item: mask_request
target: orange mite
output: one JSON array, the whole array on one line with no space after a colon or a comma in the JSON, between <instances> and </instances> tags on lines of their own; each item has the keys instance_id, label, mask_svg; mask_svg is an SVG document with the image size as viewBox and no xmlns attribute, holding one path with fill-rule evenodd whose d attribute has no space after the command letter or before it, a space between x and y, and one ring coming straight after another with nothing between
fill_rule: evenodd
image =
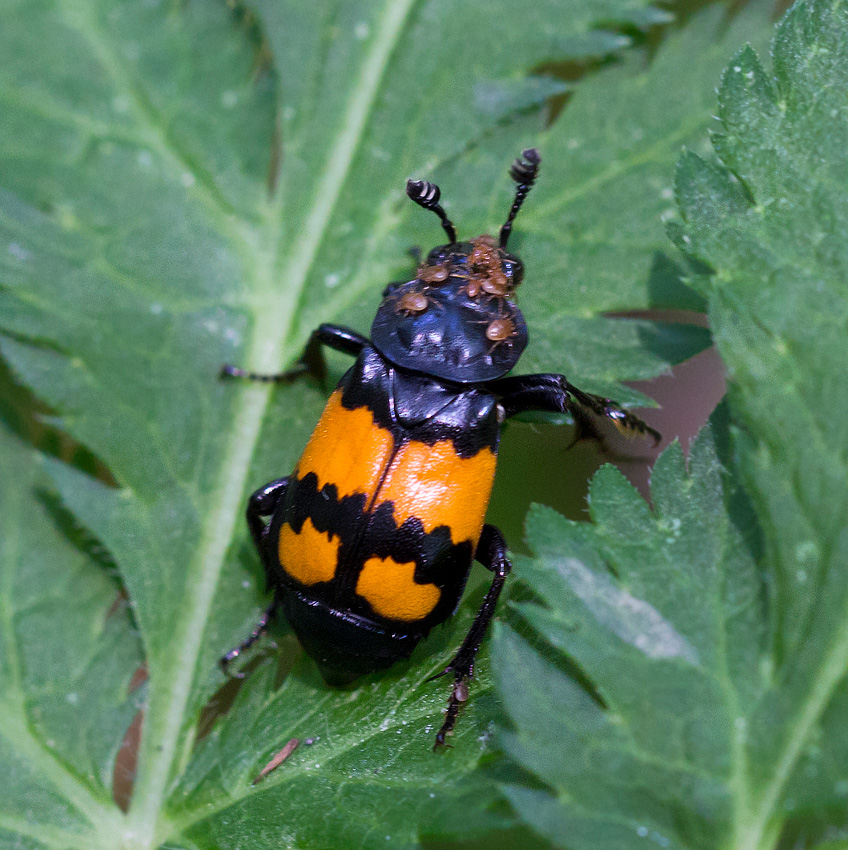
<instances>
[{"instance_id":1,"label":"orange mite","mask_svg":"<svg viewBox=\"0 0 848 850\"><path fill-rule=\"evenodd\" d=\"M509 318L496 318L489 323L486 329L486 337L497 345L508 340L516 335L516 327L514 322Z\"/></svg>"},{"instance_id":2,"label":"orange mite","mask_svg":"<svg viewBox=\"0 0 848 850\"><path fill-rule=\"evenodd\" d=\"M426 284L433 285L441 284L448 280L450 274L450 270L447 264L430 265L425 264L420 266L417 271L417 278Z\"/></svg>"},{"instance_id":3,"label":"orange mite","mask_svg":"<svg viewBox=\"0 0 848 850\"><path fill-rule=\"evenodd\" d=\"M396 312L412 315L424 312L428 307L430 303L430 299L422 292L418 291L409 291L401 295L396 302Z\"/></svg>"}]
</instances>

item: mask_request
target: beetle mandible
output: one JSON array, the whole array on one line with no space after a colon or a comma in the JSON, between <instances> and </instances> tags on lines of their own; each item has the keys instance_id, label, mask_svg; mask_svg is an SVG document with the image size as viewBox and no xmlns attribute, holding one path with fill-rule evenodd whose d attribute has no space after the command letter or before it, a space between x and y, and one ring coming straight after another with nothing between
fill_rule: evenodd
<instances>
[{"instance_id":1,"label":"beetle mandible","mask_svg":"<svg viewBox=\"0 0 848 850\"><path fill-rule=\"evenodd\" d=\"M581 391L560 374L509 375L528 342L527 326L514 298L525 272L520 258L506 250L513 222L538 175L540 155L531 147L512 163L510 175L517 185L512 205L498 238L486 235L462 243L440 203L440 189L431 182L408 180L406 193L416 204L438 215L448 242L431 250L412 281L387 286L368 338L346 327L322 323L313 333L301 366L278 375L260 375L227 365L221 372L226 376L281 382L307 370L306 362L323 371L322 345L357 358L335 389L293 473L261 487L249 499L246 518L274 599L251 635L221 660L225 667L258 639L274 615L283 614L329 684L344 684L408 656L433 627L449 618L458 607L474 559L493 573L491 585L462 644L441 675L452 675L454 681L435 749L446 743L467 695L475 659L511 567L503 534L484 520L493 483L502 422L524 411L568 412L584 422L586 411L610 421L624 434L660 435L612 400Z\"/></svg>"}]
</instances>

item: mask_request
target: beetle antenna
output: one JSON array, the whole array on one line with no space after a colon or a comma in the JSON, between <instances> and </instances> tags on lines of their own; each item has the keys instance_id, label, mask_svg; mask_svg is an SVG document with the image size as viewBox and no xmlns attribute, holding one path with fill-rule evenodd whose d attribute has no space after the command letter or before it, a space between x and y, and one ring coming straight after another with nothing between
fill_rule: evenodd
<instances>
[{"instance_id":1,"label":"beetle antenna","mask_svg":"<svg viewBox=\"0 0 848 850\"><path fill-rule=\"evenodd\" d=\"M511 232L513 222L527 195L534 184L539 168L541 157L536 147L522 151L521 156L515 159L508 173L517 184L515 197L507 219L500 231L499 242L501 249L505 249Z\"/></svg>"},{"instance_id":2,"label":"beetle antenna","mask_svg":"<svg viewBox=\"0 0 848 850\"><path fill-rule=\"evenodd\" d=\"M441 193L438 186L429 182L409 179L407 183L406 191L409 198L424 209L435 212L439 217L446 233L450 244L456 244L457 236L455 227L448 217L439 202Z\"/></svg>"}]
</instances>

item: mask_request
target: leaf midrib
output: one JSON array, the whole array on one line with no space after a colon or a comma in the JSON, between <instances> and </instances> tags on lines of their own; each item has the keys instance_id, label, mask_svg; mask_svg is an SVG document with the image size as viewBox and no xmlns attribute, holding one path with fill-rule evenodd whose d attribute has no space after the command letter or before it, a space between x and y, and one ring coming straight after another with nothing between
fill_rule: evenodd
<instances>
[{"instance_id":1,"label":"leaf midrib","mask_svg":"<svg viewBox=\"0 0 848 850\"><path fill-rule=\"evenodd\" d=\"M245 386L240 390L242 398L222 459L219 482L210 498L211 508L201 536L202 546L188 568L186 582L189 595L169 645L174 648L169 664L154 666L139 759L139 773L122 841L122 847L152 848L159 844L160 815L174 767L181 751L180 738L207 621L226 555L233 537L250 466L270 396L270 386ZM252 288L259 297L253 304L253 332L246 356L246 365L261 372L278 371L295 353L288 338L298 303L370 115L390 58L415 0L387 0L378 18L377 31L365 54L334 143L330 145L313 200L291 254L283 256L280 199L266 209L262 240L266 250L256 250L252 229L233 219L229 203L208 174L197 182L195 192L223 234L236 244L252 275ZM117 87L129 95L136 120L148 131L158 151L172 168L197 172L197 165L186 151L181 150L158 123L158 116L135 84L94 15L76 7L67 14L69 23L87 41ZM102 846L115 846L115 833L105 834L105 811L101 824ZM284 269L286 287L277 287Z\"/></svg>"},{"instance_id":2,"label":"leaf midrib","mask_svg":"<svg viewBox=\"0 0 848 850\"><path fill-rule=\"evenodd\" d=\"M848 657L848 617L844 617L842 627L830 651L823 660L808 697L801 705L794 722L789 727L780 756L773 771L771 780L760 793L751 817L737 825L737 832L734 846L740 850L769 850L773 846L774 832L781 825L773 823L783 791L790 779L804 746L808 743L811 731L826 709L837 685L844 679Z\"/></svg>"},{"instance_id":3,"label":"leaf midrib","mask_svg":"<svg viewBox=\"0 0 848 850\"><path fill-rule=\"evenodd\" d=\"M744 810L738 809L733 847L737 850L773 850L784 821L778 817L782 794L790 781L804 748L809 742L814 729L828 707L837 687L845 678L848 667L848 607L843 606L842 626L833 636L829 651L824 656L813 677L805 699L798 704L786 729L770 779L757 794L749 793L751 808L746 818ZM825 570L834 563L828 549L820 555ZM811 427L809 439L818 439L819 445L824 442L819 429ZM802 505L802 514L807 514L809 509ZM807 520L814 526L812 518L806 515ZM766 695L774 699L774 691Z\"/></svg>"}]
</instances>

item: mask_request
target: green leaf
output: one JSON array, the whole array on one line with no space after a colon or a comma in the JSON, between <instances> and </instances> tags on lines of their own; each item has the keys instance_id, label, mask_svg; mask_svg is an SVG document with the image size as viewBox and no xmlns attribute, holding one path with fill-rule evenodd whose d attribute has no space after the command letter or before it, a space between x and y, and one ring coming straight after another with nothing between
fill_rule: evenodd
<instances>
[{"instance_id":1,"label":"green leaf","mask_svg":"<svg viewBox=\"0 0 848 850\"><path fill-rule=\"evenodd\" d=\"M811 847L822 839L842 839L848 820L848 738L845 733L848 661L848 513L846 400L841 369L848 356L848 193L848 42L848 11L841 2L798 2L779 25L772 47L774 71L767 72L751 46L738 51L723 75L719 96L719 129L713 137L718 163L687 151L677 169L676 192L683 220L670 228L677 243L704 270L692 280L707 302L714 338L728 370L730 426L720 416L692 447L687 469L680 447L671 446L656 464L651 484L652 509L609 467L591 485L592 526L575 524L539 508L531 516L527 530L536 557L518 565L539 599L517 606L530 635L502 627L495 646L498 685L514 728L504 734L503 744L539 783L511 783L504 791L524 820L556 845L571 848L737 848Z\"/></svg>"},{"instance_id":2,"label":"green leaf","mask_svg":"<svg viewBox=\"0 0 848 850\"><path fill-rule=\"evenodd\" d=\"M129 723L139 708L143 689L128 695L131 677L142 662L141 648L113 575L87 553L83 537L47 487L49 482L36 455L0 424L0 503L2 507L0 534L0 758L5 785L0 817L0 846L80 846L81 836L91 835L94 822L102 832L94 840L105 839L119 827L120 814L110 800L115 758Z\"/></svg>"},{"instance_id":3,"label":"green leaf","mask_svg":"<svg viewBox=\"0 0 848 850\"><path fill-rule=\"evenodd\" d=\"M558 793L557 798L541 790L510 786L506 792L524 818L559 847L632 847L648 838L667 847L723 846L708 844L708 836L720 839L732 814L732 793L723 785L736 760L733 733L741 694L749 693L759 679L757 650L761 635L759 588L756 566L743 536L726 513L722 473L711 439L703 435L692 447L688 475L680 446L674 443L657 462L652 479L653 512L615 469L605 466L593 480L590 495L593 526L566 520L548 509L535 508L528 521L528 539L537 558L519 562L519 572L545 602L517 604L524 621L570 659L571 671L541 657L525 639L503 626L495 645L500 690L516 730L504 735L506 750Z\"/></svg>"},{"instance_id":4,"label":"green leaf","mask_svg":"<svg viewBox=\"0 0 848 850\"><path fill-rule=\"evenodd\" d=\"M415 846L421 822L485 783L469 776L489 749L487 729L493 710L483 658L473 700L448 758L433 758L428 745L444 704L445 689L421 682L449 658L480 597L472 592L451 629L433 636L412 661L347 692L328 691L289 643L283 655L294 670L278 689L269 669L250 681L225 720L200 742L202 712L223 682L215 660L249 631L262 604L256 557L246 538L242 514L247 492L292 468L325 399L324 390L308 380L283 388L220 383L216 376L225 361L272 373L294 361L318 320L343 319L365 330L385 281L410 271L406 249L439 233L402 195L407 175L451 177L450 206L464 228L500 225L512 194L505 168L524 141L480 174L477 150L504 143L517 127L532 143L547 99L565 86L535 71L545 63L597 58L629 43L619 32L666 20L642 0L542 1L528 5L425 2L257 3L65 2L8 0L4 7L0 72L0 346L16 376L50 406L57 424L107 465L113 484L53 459L47 467L64 505L107 548L121 575L149 674L136 782L125 818L111 800L114 751L131 712L116 698L116 717L101 718L102 687L84 695L72 673L45 665L60 701L73 692L92 703L90 715L51 707L51 721L69 742L54 771L99 776L91 791L64 780L49 805L59 807L64 796L79 817L44 817L24 830L19 797L8 797L3 828L41 846L152 848L156 846L328 846ZM593 322L603 310L643 306L627 289L613 301L599 301L561 328L543 326L544 301L527 303L541 350L560 364L569 345L586 349L583 373L601 383L656 372L706 344L705 335L658 331L645 323L616 322L621 353L605 366ZM30 723L29 737L10 735L2 755L3 775L14 775L24 796L48 736ZM99 622L80 581L60 599L69 610L50 636L62 650L75 648L76 604ZM321 740L301 749L259 786L249 784L272 754L300 735ZM114 638L111 685L122 696L139 660ZM535 298L562 297L562 283L545 259L538 266ZM38 564L60 561L41 534L25 549ZM56 585L29 577L36 594ZM477 217L476 205L484 200L493 212Z\"/></svg>"},{"instance_id":5,"label":"green leaf","mask_svg":"<svg viewBox=\"0 0 848 850\"><path fill-rule=\"evenodd\" d=\"M470 625L473 612L466 608L440 639L382 677L376 677L351 692L328 689L308 661L299 663L278 689L273 688L277 665L267 663L252 675L226 719L199 745L182 778L178 795L173 799L168 814L173 830L192 846L233 846L248 839L253 848L278 848L282 838L295 846L380 846L415 847L420 826L437 819L439 807L479 786L488 799L492 795L481 779L468 778L488 748L487 716L492 712L487 657L482 658L482 677L475 681L474 702L458 730L449 759L433 755L432 747L446 699L442 688L424 685L426 678L442 671ZM264 766L293 737L302 743L283 765L259 784L252 784ZM270 830L268 812L280 812ZM295 643L288 638L290 653Z\"/></svg>"}]
</instances>

